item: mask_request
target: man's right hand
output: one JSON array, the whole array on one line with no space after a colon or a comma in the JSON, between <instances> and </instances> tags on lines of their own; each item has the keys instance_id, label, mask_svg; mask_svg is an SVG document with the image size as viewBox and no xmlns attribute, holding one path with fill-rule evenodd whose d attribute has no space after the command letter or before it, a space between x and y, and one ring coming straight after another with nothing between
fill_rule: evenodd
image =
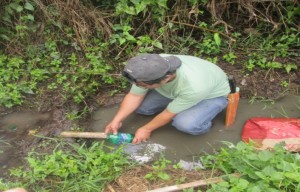
<instances>
[{"instance_id":1,"label":"man's right hand","mask_svg":"<svg viewBox=\"0 0 300 192\"><path fill-rule=\"evenodd\" d=\"M121 128L122 124L122 121L138 108L138 107L144 99L145 95L137 95L129 93L128 93L123 100L119 109L117 113L113 119L105 128L105 132L106 134L111 133L116 134L118 133L118 129Z\"/></svg>"},{"instance_id":2,"label":"man's right hand","mask_svg":"<svg viewBox=\"0 0 300 192\"><path fill-rule=\"evenodd\" d=\"M106 134L111 133L116 134L118 133L118 129L122 126L122 122L115 122L113 121L109 123L105 128L105 132Z\"/></svg>"}]
</instances>

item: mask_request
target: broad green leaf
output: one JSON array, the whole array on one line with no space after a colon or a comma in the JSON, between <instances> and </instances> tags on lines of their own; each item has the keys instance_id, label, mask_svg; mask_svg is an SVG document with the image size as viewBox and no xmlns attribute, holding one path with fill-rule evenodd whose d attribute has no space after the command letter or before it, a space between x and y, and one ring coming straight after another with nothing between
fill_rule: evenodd
<instances>
[{"instance_id":1,"label":"broad green leaf","mask_svg":"<svg viewBox=\"0 0 300 192\"><path fill-rule=\"evenodd\" d=\"M255 153L250 153L252 154L247 154L246 157L247 158L250 160L257 160L258 159L258 155Z\"/></svg>"},{"instance_id":2,"label":"broad green leaf","mask_svg":"<svg viewBox=\"0 0 300 192\"><path fill-rule=\"evenodd\" d=\"M159 6L164 8L168 9L167 4L167 0L158 0L156 1Z\"/></svg>"},{"instance_id":3,"label":"broad green leaf","mask_svg":"<svg viewBox=\"0 0 300 192\"><path fill-rule=\"evenodd\" d=\"M30 94L34 94L33 90L27 87L23 88L22 87L22 91L25 93Z\"/></svg>"},{"instance_id":4,"label":"broad green leaf","mask_svg":"<svg viewBox=\"0 0 300 192\"><path fill-rule=\"evenodd\" d=\"M138 4L135 6L136 12L136 14L138 14L143 11L144 11L145 7L146 9L146 4L145 4L142 2Z\"/></svg>"},{"instance_id":5,"label":"broad green leaf","mask_svg":"<svg viewBox=\"0 0 300 192\"><path fill-rule=\"evenodd\" d=\"M290 179L292 179L298 182L300 182L300 173L298 172L287 172L289 173L284 173L284 176Z\"/></svg>"},{"instance_id":6,"label":"broad green leaf","mask_svg":"<svg viewBox=\"0 0 300 192\"><path fill-rule=\"evenodd\" d=\"M290 172L294 171L294 166L293 168L292 163L286 162L288 161L281 160L279 164L277 164L276 168L282 170L284 172Z\"/></svg>"},{"instance_id":7,"label":"broad green leaf","mask_svg":"<svg viewBox=\"0 0 300 192\"><path fill-rule=\"evenodd\" d=\"M272 68L281 68L282 66L282 64L278 62L272 61L273 62L268 62L267 65L267 67Z\"/></svg>"},{"instance_id":8,"label":"broad green leaf","mask_svg":"<svg viewBox=\"0 0 300 192\"><path fill-rule=\"evenodd\" d=\"M270 175L271 179L271 180L276 181L280 181L284 179L284 176L282 172L278 172L276 171L272 173L274 174Z\"/></svg>"},{"instance_id":9,"label":"broad green leaf","mask_svg":"<svg viewBox=\"0 0 300 192\"><path fill-rule=\"evenodd\" d=\"M266 167L261 171L266 175L267 175L271 177L272 175L276 173L276 171L272 166L268 166Z\"/></svg>"},{"instance_id":10,"label":"broad green leaf","mask_svg":"<svg viewBox=\"0 0 300 192\"><path fill-rule=\"evenodd\" d=\"M144 176L145 179L149 179L153 178L153 174L151 173L149 173Z\"/></svg>"},{"instance_id":11,"label":"broad green leaf","mask_svg":"<svg viewBox=\"0 0 300 192\"><path fill-rule=\"evenodd\" d=\"M11 16L7 14L8 15L3 16L2 19L7 22L10 23L12 23Z\"/></svg>"},{"instance_id":12,"label":"broad green leaf","mask_svg":"<svg viewBox=\"0 0 300 192\"><path fill-rule=\"evenodd\" d=\"M160 172L156 175L158 175L158 177L164 180L170 180L171 178L168 174L163 172Z\"/></svg>"},{"instance_id":13,"label":"broad green leaf","mask_svg":"<svg viewBox=\"0 0 300 192\"><path fill-rule=\"evenodd\" d=\"M256 171L255 174L262 179L264 179L265 181L266 177L262 172Z\"/></svg>"},{"instance_id":14,"label":"broad green leaf","mask_svg":"<svg viewBox=\"0 0 300 192\"><path fill-rule=\"evenodd\" d=\"M253 185L255 186L248 187L247 192L261 192L262 191L259 186Z\"/></svg>"},{"instance_id":15,"label":"broad green leaf","mask_svg":"<svg viewBox=\"0 0 300 192\"><path fill-rule=\"evenodd\" d=\"M143 3L143 0L130 0L130 3L131 1L134 5L138 4L142 1Z\"/></svg>"},{"instance_id":16,"label":"broad green leaf","mask_svg":"<svg viewBox=\"0 0 300 192\"><path fill-rule=\"evenodd\" d=\"M221 39L218 33L214 33L214 38L215 42L219 47L221 44Z\"/></svg>"},{"instance_id":17,"label":"broad green leaf","mask_svg":"<svg viewBox=\"0 0 300 192\"><path fill-rule=\"evenodd\" d=\"M30 14L28 14L27 17L28 20L34 21L34 16Z\"/></svg>"},{"instance_id":18,"label":"broad green leaf","mask_svg":"<svg viewBox=\"0 0 300 192\"><path fill-rule=\"evenodd\" d=\"M136 11L134 7L127 7L124 9L125 13L132 15L136 15Z\"/></svg>"},{"instance_id":19,"label":"broad green leaf","mask_svg":"<svg viewBox=\"0 0 300 192\"><path fill-rule=\"evenodd\" d=\"M26 2L24 6L25 9L32 11L34 11L34 7L32 6L33 5L28 2Z\"/></svg>"},{"instance_id":20,"label":"broad green leaf","mask_svg":"<svg viewBox=\"0 0 300 192\"><path fill-rule=\"evenodd\" d=\"M126 41L126 39L122 38L119 39L119 44L121 45L125 43Z\"/></svg>"},{"instance_id":21,"label":"broad green leaf","mask_svg":"<svg viewBox=\"0 0 300 192\"><path fill-rule=\"evenodd\" d=\"M23 9L23 7L18 5L15 10L18 12L21 12Z\"/></svg>"},{"instance_id":22,"label":"broad green leaf","mask_svg":"<svg viewBox=\"0 0 300 192\"><path fill-rule=\"evenodd\" d=\"M0 34L0 37L5 40L9 41L11 39L9 37L3 34Z\"/></svg>"},{"instance_id":23,"label":"broad green leaf","mask_svg":"<svg viewBox=\"0 0 300 192\"><path fill-rule=\"evenodd\" d=\"M172 23L167 23L168 28L171 29L173 28L174 24Z\"/></svg>"},{"instance_id":24,"label":"broad green leaf","mask_svg":"<svg viewBox=\"0 0 300 192\"><path fill-rule=\"evenodd\" d=\"M248 187L249 183L247 180L243 179L239 179L237 186L237 188L241 190L242 189L246 189Z\"/></svg>"},{"instance_id":25,"label":"broad green leaf","mask_svg":"<svg viewBox=\"0 0 300 192\"><path fill-rule=\"evenodd\" d=\"M267 150L265 150L258 153L258 159L262 161L267 161L274 157L273 153Z\"/></svg>"},{"instance_id":26,"label":"broad green leaf","mask_svg":"<svg viewBox=\"0 0 300 192\"><path fill-rule=\"evenodd\" d=\"M286 64L285 67L287 73L288 73L293 69L297 70L296 69L298 68L297 65L293 64Z\"/></svg>"},{"instance_id":27,"label":"broad green leaf","mask_svg":"<svg viewBox=\"0 0 300 192\"><path fill-rule=\"evenodd\" d=\"M134 42L136 41L135 37L126 32L126 33L123 34L125 35L127 40Z\"/></svg>"},{"instance_id":28,"label":"broad green leaf","mask_svg":"<svg viewBox=\"0 0 300 192\"><path fill-rule=\"evenodd\" d=\"M163 47L161 43L157 41L156 41L152 43L154 46L160 49L163 49Z\"/></svg>"}]
</instances>

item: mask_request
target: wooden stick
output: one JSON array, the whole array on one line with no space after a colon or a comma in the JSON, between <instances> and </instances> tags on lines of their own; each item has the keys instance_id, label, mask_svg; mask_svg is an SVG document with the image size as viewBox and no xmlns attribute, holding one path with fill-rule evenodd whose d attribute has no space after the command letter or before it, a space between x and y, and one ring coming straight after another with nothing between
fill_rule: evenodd
<instances>
[{"instance_id":1,"label":"wooden stick","mask_svg":"<svg viewBox=\"0 0 300 192\"><path fill-rule=\"evenodd\" d=\"M110 191L112 192L116 192L110 184L107 185L107 186Z\"/></svg>"},{"instance_id":2,"label":"wooden stick","mask_svg":"<svg viewBox=\"0 0 300 192\"><path fill-rule=\"evenodd\" d=\"M81 138L100 138L104 139L108 137L107 136L105 133L101 132L80 132L64 131L66 132L61 132L60 136L62 137Z\"/></svg>"},{"instance_id":3,"label":"wooden stick","mask_svg":"<svg viewBox=\"0 0 300 192\"><path fill-rule=\"evenodd\" d=\"M194 187L198 187L208 185L210 184L222 182L224 180L220 177L214 177L216 178L205 179L188 183L177 185L169 186L161 188L148 191L149 192L169 192L182 190L188 188ZM236 173L237 174L232 174L229 176L240 177L240 174Z\"/></svg>"}]
</instances>

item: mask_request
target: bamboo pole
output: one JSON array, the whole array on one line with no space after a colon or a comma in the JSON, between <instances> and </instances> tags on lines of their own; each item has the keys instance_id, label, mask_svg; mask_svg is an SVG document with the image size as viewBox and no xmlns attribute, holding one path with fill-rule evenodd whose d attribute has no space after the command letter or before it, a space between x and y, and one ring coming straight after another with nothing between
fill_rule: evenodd
<instances>
[{"instance_id":1,"label":"bamboo pole","mask_svg":"<svg viewBox=\"0 0 300 192\"><path fill-rule=\"evenodd\" d=\"M222 178L223 176L222 177L218 177L207 179L205 179L188 183L176 185L170 186L165 187L152 190L148 191L149 192L169 192L182 190L188 188L204 186L211 184L218 183L224 181ZM240 177L240 174L236 173L235 174L227 175L228 176Z\"/></svg>"},{"instance_id":2,"label":"bamboo pole","mask_svg":"<svg viewBox=\"0 0 300 192\"><path fill-rule=\"evenodd\" d=\"M108 137L107 136L105 133L101 132L77 132L67 131L63 131L65 132L61 132L60 136L62 137L73 138L100 138L104 139Z\"/></svg>"}]
</instances>

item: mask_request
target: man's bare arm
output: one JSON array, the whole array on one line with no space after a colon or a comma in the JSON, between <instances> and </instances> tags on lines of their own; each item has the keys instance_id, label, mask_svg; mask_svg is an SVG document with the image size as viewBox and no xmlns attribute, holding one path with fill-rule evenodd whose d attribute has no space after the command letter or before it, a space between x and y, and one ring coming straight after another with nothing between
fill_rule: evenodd
<instances>
[{"instance_id":1,"label":"man's bare arm","mask_svg":"<svg viewBox=\"0 0 300 192\"><path fill-rule=\"evenodd\" d=\"M148 123L140 128L136 131L135 136L133 140L133 143L139 143L145 141L150 138L151 133L155 130L165 125L171 121L176 115L176 114L170 112L166 109L155 117Z\"/></svg>"},{"instance_id":2,"label":"man's bare arm","mask_svg":"<svg viewBox=\"0 0 300 192\"><path fill-rule=\"evenodd\" d=\"M123 120L127 118L130 114L136 110L142 102L145 96L146 95L137 95L129 93L124 97L124 98L119 109L117 113L111 122L107 125L105 129L105 133L108 133L113 132L114 134L118 132L116 131L121 127L122 123Z\"/></svg>"}]
</instances>

